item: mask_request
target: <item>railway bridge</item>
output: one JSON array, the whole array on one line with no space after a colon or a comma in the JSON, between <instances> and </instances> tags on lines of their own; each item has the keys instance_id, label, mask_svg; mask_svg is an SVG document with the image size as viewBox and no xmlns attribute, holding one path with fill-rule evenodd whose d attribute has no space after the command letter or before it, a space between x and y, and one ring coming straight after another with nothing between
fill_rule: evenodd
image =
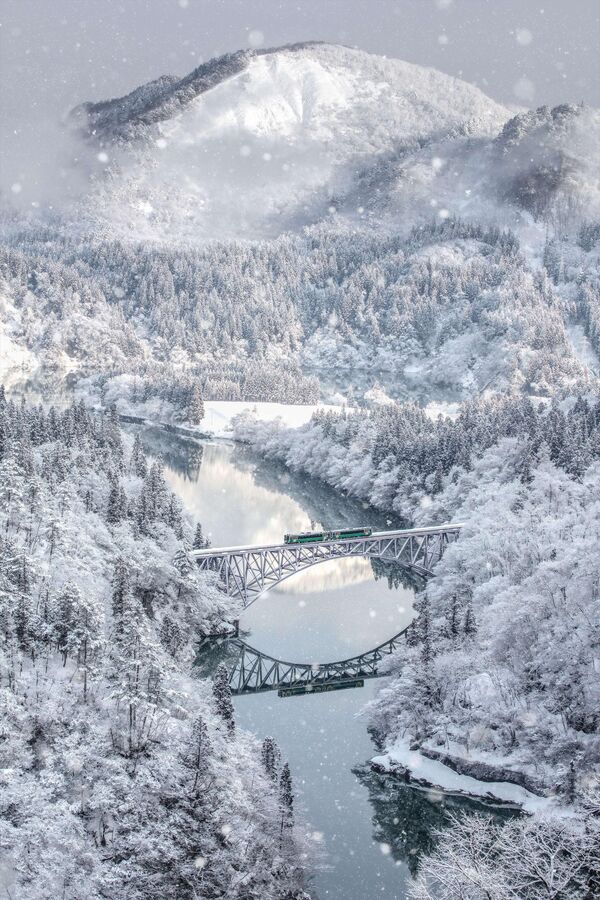
<instances>
[{"instance_id":1,"label":"railway bridge","mask_svg":"<svg viewBox=\"0 0 600 900\"><path fill-rule=\"evenodd\" d=\"M300 693L320 693L347 687L362 687L365 679L375 678L381 675L380 662L402 645L410 625L388 640L372 649L352 657L324 664L296 663L277 659L250 646L241 639L230 640L230 645L237 655L230 669L230 683L232 694L237 695L277 690L280 696L290 696Z\"/></svg>"},{"instance_id":2,"label":"railway bridge","mask_svg":"<svg viewBox=\"0 0 600 900\"><path fill-rule=\"evenodd\" d=\"M430 527L374 532L360 537L320 540L313 543L290 543L219 548L192 551L191 556L195 558L200 570L217 572L228 594L240 597L246 609L263 593L298 572L329 560L358 556L396 562L423 576L430 575L433 566L442 556L447 546L458 537L462 525L453 523Z\"/></svg>"}]
</instances>

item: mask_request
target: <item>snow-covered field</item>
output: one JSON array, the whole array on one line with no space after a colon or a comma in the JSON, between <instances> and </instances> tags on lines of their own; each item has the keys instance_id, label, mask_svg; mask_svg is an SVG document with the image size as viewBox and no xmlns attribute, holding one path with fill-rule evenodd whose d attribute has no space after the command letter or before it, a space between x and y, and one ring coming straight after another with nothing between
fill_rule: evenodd
<instances>
[{"instance_id":1,"label":"snow-covered field","mask_svg":"<svg viewBox=\"0 0 600 900\"><path fill-rule=\"evenodd\" d=\"M249 412L259 421L273 421L279 418L285 426L295 428L307 423L317 409L328 411L340 412L342 407L333 405L298 405L264 402L222 401L205 401L205 416L198 429L219 437L233 437L232 420L242 413Z\"/></svg>"},{"instance_id":2,"label":"snow-covered field","mask_svg":"<svg viewBox=\"0 0 600 900\"><path fill-rule=\"evenodd\" d=\"M194 426L177 418L174 408L170 403L155 398L146 402L135 403L109 391L105 398L105 405L114 402L120 415L139 417L154 425L177 425L191 434L206 435L223 438L234 438L232 420L244 413L250 413L256 421L271 422L279 419L284 426L296 428L307 423L317 409L325 411L341 412L342 406L327 404L287 404L271 402L247 401L204 401L205 415L199 425Z\"/></svg>"}]
</instances>

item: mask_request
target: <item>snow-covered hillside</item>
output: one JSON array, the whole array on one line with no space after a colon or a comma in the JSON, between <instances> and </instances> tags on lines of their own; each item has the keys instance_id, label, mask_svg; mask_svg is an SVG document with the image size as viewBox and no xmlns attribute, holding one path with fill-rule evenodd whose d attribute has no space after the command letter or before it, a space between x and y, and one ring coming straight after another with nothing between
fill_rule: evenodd
<instances>
[{"instance_id":1,"label":"snow-covered hillside","mask_svg":"<svg viewBox=\"0 0 600 900\"><path fill-rule=\"evenodd\" d=\"M512 114L472 86L429 69L333 45L306 44L265 51L241 51L204 64L182 79L166 76L136 89L124 98L77 106L70 123L97 167L88 190L73 209L63 206L50 223L8 217L0 229L6 246L0 249L0 293L5 306L0 367L19 376L25 357L35 367L102 377L132 377L147 401L165 401L186 411L195 386L205 399L313 403L319 399L317 378L300 378L300 367L396 374L407 394L431 400L507 388L545 394L588 381L591 366L574 351L569 336L578 324L596 354L600 343L597 267L600 209L599 112L568 104Z\"/></svg>"},{"instance_id":2,"label":"snow-covered hillside","mask_svg":"<svg viewBox=\"0 0 600 900\"><path fill-rule=\"evenodd\" d=\"M119 235L158 240L272 236L289 228L329 217L347 199L352 203L370 175L376 177L382 166L430 144L466 142L496 135L511 113L471 85L431 69L334 45L306 44L263 52L248 51L211 62L180 81L166 77L136 90L127 97L101 104L85 104L73 112L73 123L93 140L108 170L108 180L99 179L96 201L86 207L97 227L108 226ZM427 167L435 178L437 165Z\"/></svg>"}]
</instances>

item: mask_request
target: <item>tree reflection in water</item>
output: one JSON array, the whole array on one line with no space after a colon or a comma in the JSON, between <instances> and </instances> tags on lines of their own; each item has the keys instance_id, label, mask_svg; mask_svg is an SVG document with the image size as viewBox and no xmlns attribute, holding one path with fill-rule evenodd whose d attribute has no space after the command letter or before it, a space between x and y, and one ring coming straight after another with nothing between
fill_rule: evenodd
<instances>
[{"instance_id":1,"label":"tree reflection in water","mask_svg":"<svg viewBox=\"0 0 600 900\"><path fill-rule=\"evenodd\" d=\"M145 451L153 457L162 457L166 465L189 482L197 482L203 459L203 445L190 438L183 437L165 429L157 427L142 427L130 425L124 425L125 429L133 433L138 429Z\"/></svg>"},{"instance_id":2,"label":"tree reflection in water","mask_svg":"<svg viewBox=\"0 0 600 900\"><path fill-rule=\"evenodd\" d=\"M363 787L367 788L370 802L374 810L373 823L373 839L379 843L388 846L394 859L406 863L413 876L417 873L421 856L430 853L435 845L435 832L452 824L450 814L470 814L491 816L502 822L521 813L511 808L504 808L441 793L432 789L426 790L405 784L399 777L375 772L366 764L355 768L353 772Z\"/></svg>"}]
</instances>

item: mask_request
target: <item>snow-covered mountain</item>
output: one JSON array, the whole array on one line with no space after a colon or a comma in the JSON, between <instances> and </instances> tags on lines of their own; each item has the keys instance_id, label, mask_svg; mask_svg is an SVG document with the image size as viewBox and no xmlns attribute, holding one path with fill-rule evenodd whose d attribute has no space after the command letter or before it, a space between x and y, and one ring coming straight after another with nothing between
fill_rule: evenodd
<instances>
[{"instance_id":1,"label":"snow-covered mountain","mask_svg":"<svg viewBox=\"0 0 600 900\"><path fill-rule=\"evenodd\" d=\"M498 134L511 113L471 85L431 69L338 46L312 43L264 51L243 51L205 64L184 78L162 77L117 100L79 106L70 117L73 124L89 141L106 167L106 177L97 179L93 203L86 198L85 211L98 227L109 226L111 233L145 240L266 237L343 212L364 218L374 197L404 190L408 169L412 195L429 203L432 186L450 156L468 151Z\"/></svg>"},{"instance_id":2,"label":"snow-covered mountain","mask_svg":"<svg viewBox=\"0 0 600 900\"><path fill-rule=\"evenodd\" d=\"M75 108L69 122L97 167L89 188L71 210L64 206L50 221L7 219L0 255L0 336L0 369L20 379L24 368L136 374L163 398L173 395L171 366L188 368L213 400L247 397L273 399L274 386L293 402L312 393L311 383L295 389L297 366L395 374L401 394L427 399L441 391L460 398L491 387L545 394L595 374L600 342L600 297L596 275L600 213L599 112L570 105L511 113L469 85L432 70L332 45L306 44L266 51L244 51L209 62L182 79L166 76L137 89L125 97Z\"/></svg>"}]
</instances>

